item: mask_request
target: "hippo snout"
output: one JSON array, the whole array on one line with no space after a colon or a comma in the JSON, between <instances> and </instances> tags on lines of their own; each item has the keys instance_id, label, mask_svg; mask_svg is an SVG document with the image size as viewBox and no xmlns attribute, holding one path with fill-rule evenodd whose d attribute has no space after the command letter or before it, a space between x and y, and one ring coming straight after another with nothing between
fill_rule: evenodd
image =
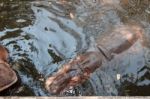
<instances>
[{"instance_id":1,"label":"hippo snout","mask_svg":"<svg viewBox=\"0 0 150 99\"><path fill-rule=\"evenodd\" d=\"M88 52L82 55L79 55L75 58L73 59L62 67L57 73L47 79L45 85L46 85L46 89L51 93L52 93L56 94L60 92L66 88L70 86L75 86L75 85L83 83L83 82L89 78L90 74L96 70L96 69L100 67L102 63L101 58L101 54L97 52Z\"/></svg>"}]
</instances>

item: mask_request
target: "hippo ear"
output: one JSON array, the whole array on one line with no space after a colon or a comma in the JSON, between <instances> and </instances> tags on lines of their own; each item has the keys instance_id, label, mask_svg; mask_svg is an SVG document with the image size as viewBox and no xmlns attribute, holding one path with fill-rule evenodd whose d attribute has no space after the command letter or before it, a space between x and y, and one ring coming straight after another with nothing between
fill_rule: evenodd
<instances>
[{"instance_id":1,"label":"hippo ear","mask_svg":"<svg viewBox=\"0 0 150 99\"><path fill-rule=\"evenodd\" d=\"M0 45L0 59L5 62L9 61L8 60L8 56L9 57L8 51L4 46Z\"/></svg>"},{"instance_id":2,"label":"hippo ear","mask_svg":"<svg viewBox=\"0 0 150 99\"><path fill-rule=\"evenodd\" d=\"M6 51L6 61L8 61L9 57L9 50L5 47L4 47Z\"/></svg>"}]
</instances>

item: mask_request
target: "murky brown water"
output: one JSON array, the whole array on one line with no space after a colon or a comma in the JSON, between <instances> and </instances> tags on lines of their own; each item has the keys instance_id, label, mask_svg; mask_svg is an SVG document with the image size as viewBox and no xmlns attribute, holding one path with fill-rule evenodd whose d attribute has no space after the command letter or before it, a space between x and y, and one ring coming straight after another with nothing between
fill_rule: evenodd
<instances>
[{"instance_id":1,"label":"murky brown water","mask_svg":"<svg viewBox=\"0 0 150 99\"><path fill-rule=\"evenodd\" d=\"M122 0L121 2L118 0L45 0L41 1L35 0L11 0L9 1L0 1L0 36L1 44L6 46L9 51L10 57L11 58L10 63L13 69L18 73L19 81L14 85L10 88L0 93L0 95L11 96L9 95L26 96L46 96L51 94L46 91L44 86L44 82L46 78L54 73L67 61L74 57L78 54L94 48L97 39L106 32L110 30L111 28L116 27L121 24L123 24L135 22L143 27L144 31L144 36L143 38L145 47L141 46L139 42L138 42L128 51L119 55L113 60L103 66L92 74L90 79L83 84L71 89L62 95L100 95L104 96L113 95L150 95L150 52L149 48L150 30L150 4L149 0ZM117 75L122 77L117 81Z\"/></svg>"}]
</instances>

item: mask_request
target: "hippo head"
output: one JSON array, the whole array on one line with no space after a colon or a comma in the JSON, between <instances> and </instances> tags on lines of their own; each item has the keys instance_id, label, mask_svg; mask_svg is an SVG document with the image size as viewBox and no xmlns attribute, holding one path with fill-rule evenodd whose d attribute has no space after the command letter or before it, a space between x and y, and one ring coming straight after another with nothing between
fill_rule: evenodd
<instances>
[{"instance_id":1,"label":"hippo head","mask_svg":"<svg viewBox=\"0 0 150 99\"><path fill-rule=\"evenodd\" d=\"M101 66L102 62L101 55L99 52L87 52L87 53L80 55L77 56L77 57L73 59L62 67L57 73L47 79L45 84L46 88L50 93L54 93L55 94L59 93L66 88L70 86L75 86L75 85L83 83L83 82L89 78L90 74L94 72L97 68Z\"/></svg>"}]
</instances>

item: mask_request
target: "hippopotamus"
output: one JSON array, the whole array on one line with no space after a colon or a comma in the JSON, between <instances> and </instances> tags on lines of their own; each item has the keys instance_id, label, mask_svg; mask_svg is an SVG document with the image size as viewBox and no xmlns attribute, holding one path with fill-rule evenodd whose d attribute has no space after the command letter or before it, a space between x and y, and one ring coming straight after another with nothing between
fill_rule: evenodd
<instances>
[{"instance_id":1,"label":"hippopotamus","mask_svg":"<svg viewBox=\"0 0 150 99\"><path fill-rule=\"evenodd\" d=\"M142 30L141 26L135 25L131 25L127 24L129 25L122 25L118 26L107 33L104 33L104 35L100 36L97 37L95 46L96 50L92 51L88 51L78 55L67 63L63 65L61 69L60 69L54 74L46 79L45 86L46 88L50 93L57 94L61 92L65 89L70 87L71 86L76 86L76 85L84 83L90 76L91 72L92 73L102 66L104 62L108 62L113 59L115 58L115 54L117 54L118 55L127 50L132 46L141 38L143 33L143 28Z\"/></svg>"},{"instance_id":2,"label":"hippopotamus","mask_svg":"<svg viewBox=\"0 0 150 99\"><path fill-rule=\"evenodd\" d=\"M8 52L4 46L0 45L0 92L6 89L15 83L17 80L18 79L16 74L13 69L12 69L8 63Z\"/></svg>"}]
</instances>

